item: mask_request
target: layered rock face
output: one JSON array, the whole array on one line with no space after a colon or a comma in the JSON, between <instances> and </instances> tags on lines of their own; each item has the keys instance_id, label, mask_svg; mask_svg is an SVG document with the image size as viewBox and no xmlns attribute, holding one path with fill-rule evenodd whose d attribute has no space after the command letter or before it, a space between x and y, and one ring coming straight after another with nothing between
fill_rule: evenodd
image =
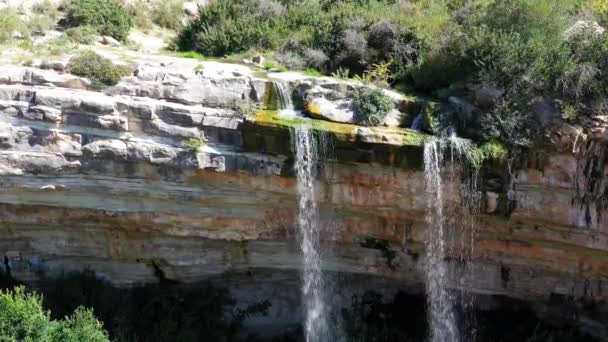
<instances>
[{"instance_id":1,"label":"layered rock face","mask_svg":"<svg viewBox=\"0 0 608 342\"><path fill-rule=\"evenodd\" d=\"M197 62L166 59L142 63L135 74L103 92L90 90L90 81L52 71L11 66L0 69L0 256L4 257L0 269L17 280L34 281L72 271L90 269L119 286L153 282L163 279L189 283L232 273L297 271L301 266L295 223L297 203L288 128L274 122L245 117L235 108L244 99L262 103L272 83L242 66L206 62L203 71L194 71ZM581 157L573 152L572 139L566 139L566 147L528 156L528 165L512 172L509 194L483 193L484 204L474 220L453 214L450 231L456 242L451 250L452 286L476 293L505 295L535 301L557 296L601 302L608 294L608 220L595 205L591 211L577 200L581 172ZM323 164L319 185L326 251L324 268L337 273L373 276L401 288L420 290L423 277L424 243L428 230L425 218L427 203L420 142L403 138L409 132L351 127L352 131L334 133L334 156ZM453 213L462 213L460 177L452 177L446 166L445 201ZM204 137L209 141L198 152L182 148L183 140ZM495 207L510 199L512 212L506 217ZM605 165L601 165L600 182L606 182ZM460 256L471 259L465 270Z\"/></svg>"}]
</instances>

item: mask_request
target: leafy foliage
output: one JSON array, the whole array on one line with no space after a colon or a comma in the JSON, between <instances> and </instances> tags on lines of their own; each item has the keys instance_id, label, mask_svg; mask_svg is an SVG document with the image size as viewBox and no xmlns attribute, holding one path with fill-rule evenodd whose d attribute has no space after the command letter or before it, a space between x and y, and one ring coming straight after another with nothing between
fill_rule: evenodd
<instances>
[{"instance_id":1,"label":"leafy foliage","mask_svg":"<svg viewBox=\"0 0 608 342\"><path fill-rule=\"evenodd\" d=\"M73 311L78 306L92 307L107 328L113 341L121 342L144 341L213 341L224 342L240 340L234 337L244 335L243 324L248 318L267 315L271 304L267 301L262 301L243 306L237 306L235 301L226 289L214 287L204 283L187 286L173 283L159 275L163 280L158 284L128 288L117 288L98 278L91 272L66 275L47 284L45 291L45 298L54 315L61 317Z\"/></svg>"},{"instance_id":2,"label":"leafy foliage","mask_svg":"<svg viewBox=\"0 0 608 342\"><path fill-rule=\"evenodd\" d=\"M129 67L122 65L115 65L112 61L89 50L81 53L71 59L67 66L67 71L75 75L91 79L96 86L109 86L114 85L119 82L121 78L133 73Z\"/></svg>"},{"instance_id":3,"label":"leafy foliage","mask_svg":"<svg viewBox=\"0 0 608 342\"><path fill-rule=\"evenodd\" d=\"M357 117L357 121L365 125L375 126L381 124L384 119L392 107L392 100L379 89L363 87L354 91L352 98L353 100L353 108Z\"/></svg>"},{"instance_id":4,"label":"leafy foliage","mask_svg":"<svg viewBox=\"0 0 608 342\"><path fill-rule=\"evenodd\" d=\"M201 148L205 146L206 142L207 141L201 138L190 138L182 143L182 147L187 151L191 153L198 153L201 149Z\"/></svg>"},{"instance_id":5,"label":"leafy foliage","mask_svg":"<svg viewBox=\"0 0 608 342\"><path fill-rule=\"evenodd\" d=\"M118 0L70 0L65 8L66 20L67 24L71 27L86 25L93 27L102 35L107 35L125 42L132 26L132 22L126 7Z\"/></svg>"},{"instance_id":6,"label":"leafy foliage","mask_svg":"<svg viewBox=\"0 0 608 342\"><path fill-rule=\"evenodd\" d=\"M29 33L25 24L21 19L17 13L11 8L7 7L0 9L0 43L6 42L12 39L15 34L27 35Z\"/></svg>"},{"instance_id":7,"label":"leafy foliage","mask_svg":"<svg viewBox=\"0 0 608 342\"><path fill-rule=\"evenodd\" d=\"M184 14L184 0L164 0L162 1L156 1L152 9L152 21L158 25L162 27L174 30L179 30L182 26L182 21Z\"/></svg>"},{"instance_id":8,"label":"leafy foliage","mask_svg":"<svg viewBox=\"0 0 608 342\"><path fill-rule=\"evenodd\" d=\"M91 26L85 25L83 26L75 27L65 30L65 33L70 40L75 43L80 44L92 44L96 39L98 35L97 30Z\"/></svg>"},{"instance_id":9,"label":"leafy foliage","mask_svg":"<svg viewBox=\"0 0 608 342\"><path fill-rule=\"evenodd\" d=\"M0 291L0 341L29 341L52 342L75 342L79 341L96 342L109 342L109 338L102 325L95 317L92 311L80 307L75 310L72 316L67 317L63 320L56 321L51 319L50 312L43 309L42 304L42 297L34 293L27 293L23 287L18 287L13 290Z\"/></svg>"}]
</instances>

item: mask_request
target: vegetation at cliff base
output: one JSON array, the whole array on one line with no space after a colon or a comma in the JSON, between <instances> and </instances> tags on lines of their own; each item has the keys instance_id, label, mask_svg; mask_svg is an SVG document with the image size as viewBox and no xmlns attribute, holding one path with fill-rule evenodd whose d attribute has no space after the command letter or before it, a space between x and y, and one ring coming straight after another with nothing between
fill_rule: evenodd
<instances>
[{"instance_id":1,"label":"vegetation at cliff base","mask_svg":"<svg viewBox=\"0 0 608 342\"><path fill-rule=\"evenodd\" d=\"M0 341L64 342L110 342L109 338L101 322L96 319L92 311L79 307L75 309L71 315L59 320L52 319L50 311L45 310L42 305L42 297L34 293L27 293L23 287L17 287L12 290L0 291Z\"/></svg>"}]
</instances>

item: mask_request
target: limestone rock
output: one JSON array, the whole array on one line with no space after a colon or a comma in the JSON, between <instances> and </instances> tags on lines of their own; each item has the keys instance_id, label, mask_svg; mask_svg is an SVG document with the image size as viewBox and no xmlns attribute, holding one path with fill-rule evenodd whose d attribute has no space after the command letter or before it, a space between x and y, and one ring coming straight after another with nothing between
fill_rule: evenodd
<instances>
[{"instance_id":1,"label":"limestone rock","mask_svg":"<svg viewBox=\"0 0 608 342\"><path fill-rule=\"evenodd\" d=\"M126 159L127 155L127 146L125 142L121 140L113 139L104 139L95 141L83 146L83 152L89 155L94 158L98 158L105 157L113 159L113 158Z\"/></svg>"},{"instance_id":2,"label":"limestone rock","mask_svg":"<svg viewBox=\"0 0 608 342\"><path fill-rule=\"evenodd\" d=\"M184 2L184 13L189 16L197 16L199 11L199 5L194 1L188 1Z\"/></svg>"},{"instance_id":3,"label":"limestone rock","mask_svg":"<svg viewBox=\"0 0 608 342\"><path fill-rule=\"evenodd\" d=\"M594 116L591 130L592 138L593 139L605 142L608 142L608 116Z\"/></svg>"},{"instance_id":4,"label":"limestone rock","mask_svg":"<svg viewBox=\"0 0 608 342\"><path fill-rule=\"evenodd\" d=\"M108 45L114 47L118 47L122 45L120 42L112 37L108 36L101 36L99 39L100 43L104 45Z\"/></svg>"},{"instance_id":5,"label":"limestone rock","mask_svg":"<svg viewBox=\"0 0 608 342\"><path fill-rule=\"evenodd\" d=\"M316 97L309 100L306 107L309 114L314 118L327 120L336 122L349 123L355 123L356 121L355 114L352 108L352 102L347 100L343 100L331 101L323 97Z\"/></svg>"},{"instance_id":6,"label":"limestone rock","mask_svg":"<svg viewBox=\"0 0 608 342\"><path fill-rule=\"evenodd\" d=\"M595 21L591 21L579 20L566 30L565 35L566 39L573 39L582 34L586 34L601 35L605 33L605 28L601 26Z\"/></svg>"},{"instance_id":7,"label":"limestone rock","mask_svg":"<svg viewBox=\"0 0 608 342\"><path fill-rule=\"evenodd\" d=\"M253 63L259 66L263 66L265 62L265 58L263 56L259 55L257 56L252 57L252 63Z\"/></svg>"}]
</instances>

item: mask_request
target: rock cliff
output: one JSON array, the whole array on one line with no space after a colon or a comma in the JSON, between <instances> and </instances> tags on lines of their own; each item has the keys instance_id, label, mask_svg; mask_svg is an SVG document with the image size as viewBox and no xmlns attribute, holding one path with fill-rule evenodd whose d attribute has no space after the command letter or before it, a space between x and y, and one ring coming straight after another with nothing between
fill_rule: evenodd
<instances>
[{"instance_id":1,"label":"rock cliff","mask_svg":"<svg viewBox=\"0 0 608 342\"><path fill-rule=\"evenodd\" d=\"M162 57L142 59L134 75L103 91L94 90L88 80L58 71L8 65L0 67L0 242L1 270L18 280L33 281L71 271L89 269L118 285L157 282L159 278L188 283L234 273L291 274L301 266L294 225L297 203L288 128L295 123L265 112L247 117L238 110L238 102L246 99L263 104L273 81L241 65ZM538 302L558 296L583 301L604 302L608 292L608 220L598 204L606 194L605 129L600 122L589 136L570 131L556 132L546 150L530 152L512 167L506 192L482 186L480 211L470 223L454 216L453 235L460 240L465 230L471 240L451 249L450 269L463 275L460 255L472 258L467 268L468 277L454 277L453 287L481 294L505 295ZM420 133L393 127L367 128L345 123L315 122L316 127L331 138L334 154L323 164L319 195L327 248L325 269L341 274L373 276L396 287L420 290L422 279L427 208ZM318 97L319 90L339 92L343 81L300 78L290 81L299 89L338 106L342 98ZM448 182L445 203L455 210L462 206L459 177ZM183 140L203 137L209 141L196 152L183 147ZM602 156L601 163L589 166L589 154ZM583 196L589 188L595 189L595 197ZM412 115L402 108L395 115Z\"/></svg>"}]
</instances>

